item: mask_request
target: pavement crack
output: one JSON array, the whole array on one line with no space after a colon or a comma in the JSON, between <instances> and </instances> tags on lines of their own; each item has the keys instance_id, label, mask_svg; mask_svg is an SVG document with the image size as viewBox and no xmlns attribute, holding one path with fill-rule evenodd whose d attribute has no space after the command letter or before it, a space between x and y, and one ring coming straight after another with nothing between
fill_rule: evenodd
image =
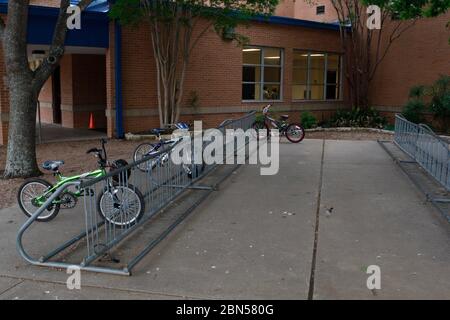
<instances>
[{"instance_id":1,"label":"pavement crack","mask_svg":"<svg viewBox=\"0 0 450 320\"><path fill-rule=\"evenodd\" d=\"M324 155L325 149L325 139L323 139L322 144L322 150L320 168L319 180L317 196L316 214L315 221L314 241L310 275L308 295L308 300L313 300L314 294L315 274L317 254L317 250L319 233L320 211L321 202L321 198L323 178Z\"/></svg>"},{"instance_id":2,"label":"pavement crack","mask_svg":"<svg viewBox=\"0 0 450 320\"><path fill-rule=\"evenodd\" d=\"M25 280L24 281L23 279L19 281L6 289L2 291L0 291L0 297L7 292L11 290L17 286L23 283Z\"/></svg>"}]
</instances>

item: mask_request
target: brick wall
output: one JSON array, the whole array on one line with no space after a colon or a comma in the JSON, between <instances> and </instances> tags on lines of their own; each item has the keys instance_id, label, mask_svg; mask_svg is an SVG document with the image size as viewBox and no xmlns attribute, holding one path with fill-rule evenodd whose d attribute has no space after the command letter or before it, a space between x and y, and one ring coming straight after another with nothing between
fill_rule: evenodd
<instances>
[{"instance_id":1,"label":"brick wall","mask_svg":"<svg viewBox=\"0 0 450 320\"><path fill-rule=\"evenodd\" d=\"M59 7L61 2L60 0L30 0L30 5L42 6L53 7Z\"/></svg>"},{"instance_id":2,"label":"brick wall","mask_svg":"<svg viewBox=\"0 0 450 320\"><path fill-rule=\"evenodd\" d=\"M330 0L315 0L308 4L305 0L285 0L281 3L288 3L284 5L288 7L293 5L292 15L291 17L299 19L316 21L323 22L329 22L337 20L337 15ZM317 6L321 6L325 6L325 13L323 14L317 15L316 10Z\"/></svg>"},{"instance_id":3,"label":"brick wall","mask_svg":"<svg viewBox=\"0 0 450 320\"><path fill-rule=\"evenodd\" d=\"M186 76L183 100L182 119L208 119L212 126L234 115L254 109L261 109L264 103L252 103L242 102L242 49L234 43L223 41L211 30L201 39L193 52ZM149 31L147 25L138 28L124 28L123 33L122 54L124 114L124 123L125 131L137 132L145 130L160 125L157 115L156 74ZM310 102L292 102L291 86L293 55L293 49L307 49L321 51L338 52L340 47L339 42L339 33L336 31L261 23L253 23L250 28L242 27L237 31L249 37L252 45L284 48L283 101L274 103L274 107L289 112L295 112L294 116L298 118L298 110L314 110L320 116L325 115L343 104L334 102L316 102L313 109ZM188 102L191 91L195 91L199 98L199 110L192 109Z\"/></svg>"},{"instance_id":4,"label":"brick wall","mask_svg":"<svg viewBox=\"0 0 450 320\"><path fill-rule=\"evenodd\" d=\"M419 84L430 85L438 78L439 74L450 74L450 47L448 40L450 37L450 30L445 28L446 23L450 20L450 12L449 14L430 19L423 19L417 22L416 25L403 34L399 39L394 42L386 57L380 65L370 90L370 98L373 105L378 107L382 110L394 112L400 111L408 99L408 94L411 87Z\"/></svg>"},{"instance_id":5,"label":"brick wall","mask_svg":"<svg viewBox=\"0 0 450 320\"><path fill-rule=\"evenodd\" d=\"M106 104L106 65L105 56L101 55L73 54L67 54L62 59L60 64L61 74L61 94L62 126L72 128L88 128L90 115L92 111L96 128L106 128L106 118L105 114ZM50 77L40 92L39 99L41 103L41 116L42 122L53 123L52 100L52 82Z\"/></svg>"}]
</instances>

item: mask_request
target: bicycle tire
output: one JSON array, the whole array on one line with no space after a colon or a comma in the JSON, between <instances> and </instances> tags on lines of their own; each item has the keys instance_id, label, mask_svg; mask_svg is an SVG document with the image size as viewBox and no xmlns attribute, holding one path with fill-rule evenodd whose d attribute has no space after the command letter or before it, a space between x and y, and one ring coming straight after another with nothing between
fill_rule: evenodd
<instances>
[{"instance_id":1,"label":"bicycle tire","mask_svg":"<svg viewBox=\"0 0 450 320\"><path fill-rule=\"evenodd\" d=\"M141 160L145 154L149 154L152 151L156 149L156 144L145 142L146 143L142 143L136 147L133 153L133 158L134 162L137 162ZM147 162L143 162L136 166L142 172L147 172L154 169L159 161L154 160L156 161L152 161L151 165L149 167ZM150 150L145 152L141 151L139 151L145 147L149 147Z\"/></svg>"},{"instance_id":2,"label":"bicycle tire","mask_svg":"<svg viewBox=\"0 0 450 320\"><path fill-rule=\"evenodd\" d=\"M17 199L21 210L26 216L31 217L35 212L29 212L25 207L23 201L24 191L26 187L32 184L40 184L48 189L52 187L52 184L47 181L43 179L37 178L32 178L26 180L19 188L17 195ZM37 216L36 221L43 222L47 222L52 220L58 215L60 208L60 204L54 204L51 208L50 214L44 216L44 211L38 218ZM38 206L33 205L37 211ZM55 199L55 200L59 200L59 197Z\"/></svg>"},{"instance_id":3,"label":"bicycle tire","mask_svg":"<svg viewBox=\"0 0 450 320\"><path fill-rule=\"evenodd\" d=\"M125 188L129 190L132 194L136 195L139 206L139 210L130 220L122 222L117 222L110 218L111 214L105 212L102 207L102 201L105 195L109 193L111 187L105 187L102 193L98 195L97 202L97 210L101 218L106 221L119 227L131 226L139 222L143 215L145 211L145 203L144 198L141 192L135 187L131 184L127 184L126 186L116 184L112 184L114 188ZM123 216L123 214L120 215Z\"/></svg>"},{"instance_id":4,"label":"bicycle tire","mask_svg":"<svg viewBox=\"0 0 450 320\"><path fill-rule=\"evenodd\" d=\"M292 123L288 125L285 131L286 138L291 142L293 143L297 143L301 142L304 139L305 135L305 131L302 125L297 123ZM291 137L290 136L288 133L290 128L295 126L301 129L301 133L298 139L295 139Z\"/></svg>"}]
</instances>

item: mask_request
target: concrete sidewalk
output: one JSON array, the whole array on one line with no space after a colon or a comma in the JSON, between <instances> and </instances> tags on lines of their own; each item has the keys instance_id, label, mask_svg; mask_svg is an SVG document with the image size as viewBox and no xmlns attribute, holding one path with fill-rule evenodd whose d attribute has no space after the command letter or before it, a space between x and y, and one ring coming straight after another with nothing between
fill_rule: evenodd
<instances>
[{"instance_id":1,"label":"concrete sidewalk","mask_svg":"<svg viewBox=\"0 0 450 320\"><path fill-rule=\"evenodd\" d=\"M82 290L68 290L65 285L67 275L62 271L29 266L15 251L15 235L24 218L17 208L0 210L0 299L195 299L201 298L216 299L307 299L309 295L315 299L349 299L450 298L450 225L423 198L408 179L376 142L306 140L298 145L284 143L280 147L281 156L280 173L274 176L260 176L257 166L243 166L233 175L184 222L136 267L132 277L111 276L102 274L82 273ZM381 290L371 291L366 288L366 267L377 264L381 269ZM64 215L52 222L55 235L64 231ZM31 253L38 255L40 247L46 246L47 242L35 236Z\"/></svg>"}]
</instances>

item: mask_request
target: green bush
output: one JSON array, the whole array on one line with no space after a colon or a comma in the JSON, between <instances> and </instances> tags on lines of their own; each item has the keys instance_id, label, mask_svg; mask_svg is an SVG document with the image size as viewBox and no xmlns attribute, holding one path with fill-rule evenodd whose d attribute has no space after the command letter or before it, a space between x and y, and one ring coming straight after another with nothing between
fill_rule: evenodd
<instances>
[{"instance_id":1,"label":"green bush","mask_svg":"<svg viewBox=\"0 0 450 320\"><path fill-rule=\"evenodd\" d=\"M372 108L364 109L355 108L351 110L338 110L330 119L327 124L327 126L332 127L363 127L378 128L382 129L387 123L386 117L381 116L377 110Z\"/></svg>"},{"instance_id":2,"label":"green bush","mask_svg":"<svg viewBox=\"0 0 450 320\"><path fill-rule=\"evenodd\" d=\"M255 122L260 123L264 123L264 115L260 113L258 114L257 114L255 118Z\"/></svg>"},{"instance_id":3,"label":"green bush","mask_svg":"<svg viewBox=\"0 0 450 320\"><path fill-rule=\"evenodd\" d=\"M427 111L431 112L440 125L440 129L446 132L448 131L448 125L450 118L450 76L446 75L441 75L431 86L425 86L421 85L412 87L409 95L410 99L406 104L402 112L406 119L415 123L424 123L425 119L423 113Z\"/></svg>"},{"instance_id":4,"label":"green bush","mask_svg":"<svg viewBox=\"0 0 450 320\"><path fill-rule=\"evenodd\" d=\"M403 109L402 114L406 119L414 123L424 123L425 121L423 114L425 110L426 106L422 99L420 100L416 98L409 100Z\"/></svg>"},{"instance_id":5,"label":"green bush","mask_svg":"<svg viewBox=\"0 0 450 320\"><path fill-rule=\"evenodd\" d=\"M416 85L418 86L413 86L410 90L409 94L409 98L414 99L422 99L425 94L426 88L425 86L421 85Z\"/></svg>"},{"instance_id":6,"label":"green bush","mask_svg":"<svg viewBox=\"0 0 450 320\"><path fill-rule=\"evenodd\" d=\"M431 96L431 101L429 105L429 110L433 113L434 117L438 119L441 123L443 128L447 133L448 129L448 123L450 116L450 76L442 76L431 86L429 95Z\"/></svg>"},{"instance_id":7,"label":"green bush","mask_svg":"<svg viewBox=\"0 0 450 320\"><path fill-rule=\"evenodd\" d=\"M310 112L303 112L301 115L301 123L304 128L307 129L315 128L317 125L317 118Z\"/></svg>"}]
</instances>

